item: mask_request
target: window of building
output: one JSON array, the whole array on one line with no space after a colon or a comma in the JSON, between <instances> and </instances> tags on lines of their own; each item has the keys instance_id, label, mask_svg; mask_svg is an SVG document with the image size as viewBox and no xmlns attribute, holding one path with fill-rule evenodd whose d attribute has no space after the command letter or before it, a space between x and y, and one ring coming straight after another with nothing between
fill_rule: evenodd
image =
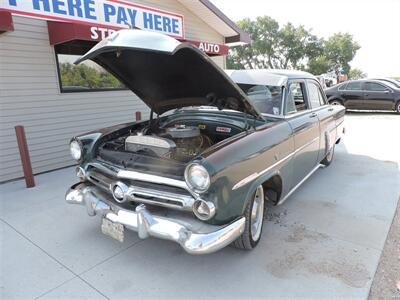
<instances>
[{"instance_id":1,"label":"window of building","mask_svg":"<svg viewBox=\"0 0 400 300\"><path fill-rule=\"evenodd\" d=\"M316 83L312 82L307 82L308 89L308 93L310 104L312 108L316 108L320 106L325 104L325 100L322 94L320 89Z\"/></svg>"},{"instance_id":2,"label":"window of building","mask_svg":"<svg viewBox=\"0 0 400 300\"><path fill-rule=\"evenodd\" d=\"M307 104L305 100L305 86L303 82L294 82L289 85L289 89L286 104L285 110L286 114L291 114L308 109Z\"/></svg>"},{"instance_id":3,"label":"window of building","mask_svg":"<svg viewBox=\"0 0 400 300\"><path fill-rule=\"evenodd\" d=\"M371 82L367 82L365 85L365 89L369 91L384 91L389 90L386 87L380 84Z\"/></svg>"},{"instance_id":4,"label":"window of building","mask_svg":"<svg viewBox=\"0 0 400 300\"><path fill-rule=\"evenodd\" d=\"M281 114L282 100L282 88L279 86L254 85L247 84L238 84L241 88L248 96L248 97L252 103L261 113L277 115Z\"/></svg>"},{"instance_id":5,"label":"window of building","mask_svg":"<svg viewBox=\"0 0 400 300\"><path fill-rule=\"evenodd\" d=\"M362 83L360 82L349 82L347 85L346 90L350 90L359 91L362 89Z\"/></svg>"},{"instance_id":6,"label":"window of building","mask_svg":"<svg viewBox=\"0 0 400 300\"><path fill-rule=\"evenodd\" d=\"M59 79L61 92L82 92L105 91L126 89L122 83L112 75L97 64L91 61L86 61L77 65L73 64L77 59L93 47L93 42L85 41L74 41L63 44L56 45L55 50L58 68Z\"/></svg>"}]
</instances>

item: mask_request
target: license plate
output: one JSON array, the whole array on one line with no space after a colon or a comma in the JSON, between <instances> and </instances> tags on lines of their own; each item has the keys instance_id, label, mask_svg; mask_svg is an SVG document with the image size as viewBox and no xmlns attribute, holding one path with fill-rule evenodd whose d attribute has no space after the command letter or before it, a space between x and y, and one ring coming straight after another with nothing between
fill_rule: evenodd
<instances>
[{"instance_id":1,"label":"license plate","mask_svg":"<svg viewBox=\"0 0 400 300\"><path fill-rule=\"evenodd\" d=\"M124 226L121 224L113 222L105 218L103 218L102 221L101 229L103 234L107 235L117 240L122 243L124 240Z\"/></svg>"}]
</instances>

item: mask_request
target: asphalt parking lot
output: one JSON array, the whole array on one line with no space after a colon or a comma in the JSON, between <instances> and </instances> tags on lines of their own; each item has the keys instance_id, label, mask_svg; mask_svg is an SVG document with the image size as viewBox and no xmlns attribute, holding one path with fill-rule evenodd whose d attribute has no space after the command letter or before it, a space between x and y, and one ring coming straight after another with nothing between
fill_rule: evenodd
<instances>
[{"instance_id":1,"label":"asphalt parking lot","mask_svg":"<svg viewBox=\"0 0 400 300\"><path fill-rule=\"evenodd\" d=\"M0 299L90 298L94 299L145 298L196 298L315 297L340 297L367 298L400 194L400 116L389 113L369 113L353 112L346 115L346 138L336 149L334 161L330 167L319 170L282 205L269 210L260 245L252 252L243 252L229 247L211 255L201 256L189 256L175 243L155 239L139 240L135 233L128 233L125 242L121 244L101 234L100 219L88 217L83 207L68 205L64 201L64 194L69 185L75 182L74 167L36 176L37 187L25 190L23 180L0 185L0 238Z\"/></svg>"}]
</instances>

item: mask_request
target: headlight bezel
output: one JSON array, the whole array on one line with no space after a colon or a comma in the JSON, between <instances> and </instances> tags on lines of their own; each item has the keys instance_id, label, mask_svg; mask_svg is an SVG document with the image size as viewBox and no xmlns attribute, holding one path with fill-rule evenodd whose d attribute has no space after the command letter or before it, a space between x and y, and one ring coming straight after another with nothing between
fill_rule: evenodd
<instances>
[{"instance_id":1,"label":"headlight bezel","mask_svg":"<svg viewBox=\"0 0 400 300\"><path fill-rule=\"evenodd\" d=\"M70 140L69 146L70 154L73 159L78 162L81 162L83 160L84 152L83 146L82 142L78 139L76 138L74 138ZM79 148L80 152L79 158L75 157L73 154L72 149L72 145L73 143L77 144Z\"/></svg>"},{"instance_id":2,"label":"headlight bezel","mask_svg":"<svg viewBox=\"0 0 400 300\"><path fill-rule=\"evenodd\" d=\"M210 176L206 168L202 165L196 162L188 165L185 170L184 175L186 183L190 189L196 193L200 194L205 192L209 189L211 181ZM193 168L197 168L203 172L206 176L206 182L204 186L202 187L196 186L191 179L191 173L193 169Z\"/></svg>"}]
</instances>

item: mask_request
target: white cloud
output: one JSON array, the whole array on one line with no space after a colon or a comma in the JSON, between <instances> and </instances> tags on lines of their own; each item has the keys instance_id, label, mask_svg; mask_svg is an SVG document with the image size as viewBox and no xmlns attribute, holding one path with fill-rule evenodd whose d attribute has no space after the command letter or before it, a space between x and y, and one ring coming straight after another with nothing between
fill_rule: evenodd
<instances>
[{"instance_id":1,"label":"white cloud","mask_svg":"<svg viewBox=\"0 0 400 300\"><path fill-rule=\"evenodd\" d=\"M224 12L227 16L236 21L246 17L254 19L258 16L269 15L282 24L290 22L296 25L303 25L307 28L312 28L314 33L325 38L337 32L350 32L361 47L351 65L361 69L371 77L380 76L400 76L400 0L246 0L211 0L214 4Z\"/></svg>"}]
</instances>

